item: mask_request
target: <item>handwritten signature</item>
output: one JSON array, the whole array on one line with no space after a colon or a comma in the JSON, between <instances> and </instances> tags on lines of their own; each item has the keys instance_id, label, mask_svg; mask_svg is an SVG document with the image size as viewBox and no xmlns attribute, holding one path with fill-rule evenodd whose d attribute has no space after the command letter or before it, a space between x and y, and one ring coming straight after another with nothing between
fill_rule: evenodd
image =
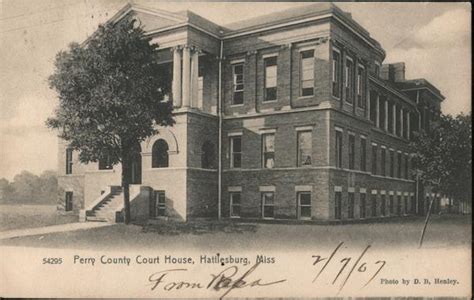
<instances>
[{"instance_id":1,"label":"handwritten signature","mask_svg":"<svg viewBox=\"0 0 474 300\"><path fill-rule=\"evenodd\" d=\"M328 266L330 265L330 269L337 268L340 266L338 272L332 281L332 286L340 282L339 291L341 291L354 273L353 272L370 274L372 268L376 268L369 280L362 286L364 287L371 283L386 265L386 261L382 260L378 260L374 263L370 263L364 258L371 246L371 245L366 246L366 247L357 258L353 264L350 264L354 257L347 256L337 261L336 256L343 245L345 243L341 241L328 257L323 257L320 255L313 255L314 263L313 261L313 266L322 266L317 274L313 279L313 283L315 283L321 275L325 273L325 270L329 270ZM347 266L350 270L345 277L340 277Z\"/></svg>"},{"instance_id":2,"label":"handwritten signature","mask_svg":"<svg viewBox=\"0 0 474 300\"><path fill-rule=\"evenodd\" d=\"M231 266L216 274L210 274L211 279L209 281L199 282L179 281L167 280L171 273L186 272L189 270L184 268L178 269L171 269L158 272L151 274L148 279L151 283L152 287L151 290L153 291L159 288L165 291L179 290L184 289L206 289L216 291L225 291L220 297L220 299L230 294L231 290L252 287L257 287L274 285L282 283L286 281L286 279L282 279L275 281L264 282L262 278L253 279L249 279L250 275L256 270L260 263L256 263L249 269L241 275L239 275L239 268L236 266Z\"/></svg>"}]
</instances>

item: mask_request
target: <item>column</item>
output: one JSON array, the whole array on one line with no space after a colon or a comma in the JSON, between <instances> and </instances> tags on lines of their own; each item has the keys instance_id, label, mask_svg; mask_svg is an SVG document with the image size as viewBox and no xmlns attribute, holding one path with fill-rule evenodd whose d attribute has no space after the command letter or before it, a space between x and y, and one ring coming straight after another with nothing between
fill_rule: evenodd
<instances>
[{"instance_id":1,"label":"column","mask_svg":"<svg viewBox=\"0 0 474 300\"><path fill-rule=\"evenodd\" d=\"M406 114L407 122L406 126L407 128L407 139L410 139L410 133L411 135L410 129L411 131L410 124L410 113L408 110Z\"/></svg>"},{"instance_id":2,"label":"column","mask_svg":"<svg viewBox=\"0 0 474 300\"><path fill-rule=\"evenodd\" d=\"M388 119L389 121L388 112L389 98L387 98L385 102L384 109L385 109L385 113L384 126L385 131L388 131Z\"/></svg>"},{"instance_id":3,"label":"column","mask_svg":"<svg viewBox=\"0 0 474 300\"><path fill-rule=\"evenodd\" d=\"M190 105L190 49L188 46L184 46L183 51L183 62L182 83L182 96L183 106L185 107L189 107Z\"/></svg>"},{"instance_id":4,"label":"column","mask_svg":"<svg viewBox=\"0 0 474 300\"><path fill-rule=\"evenodd\" d=\"M396 120L397 112L396 105L395 103L393 104L392 119L393 132L396 136L397 133L396 126Z\"/></svg>"},{"instance_id":5,"label":"column","mask_svg":"<svg viewBox=\"0 0 474 300\"><path fill-rule=\"evenodd\" d=\"M198 106L198 83L199 61L199 51L195 48L191 56L191 87L191 107L197 108Z\"/></svg>"},{"instance_id":6,"label":"column","mask_svg":"<svg viewBox=\"0 0 474 300\"><path fill-rule=\"evenodd\" d=\"M402 108L400 108L400 136L403 137L401 138L406 137L404 133L404 109Z\"/></svg>"},{"instance_id":7,"label":"column","mask_svg":"<svg viewBox=\"0 0 474 300\"><path fill-rule=\"evenodd\" d=\"M181 55L179 51L179 47L175 47L173 50L173 71L172 92L172 97L173 103L175 107L181 107L181 74Z\"/></svg>"},{"instance_id":8,"label":"column","mask_svg":"<svg viewBox=\"0 0 474 300\"><path fill-rule=\"evenodd\" d=\"M380 126L380 97L378 93L377 92L376 103L376 127L379 128Z\"/></svg>"}]
</instances>

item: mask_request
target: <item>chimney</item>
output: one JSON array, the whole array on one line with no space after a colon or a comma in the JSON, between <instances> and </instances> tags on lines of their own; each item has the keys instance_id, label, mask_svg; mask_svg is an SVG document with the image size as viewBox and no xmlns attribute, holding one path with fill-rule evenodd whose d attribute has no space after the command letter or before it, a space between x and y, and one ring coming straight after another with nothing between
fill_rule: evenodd
<instances>
[{"instance_id":1,"label":"chimney","mask_svg":"<svg viewBox=\"0 0 474 300\"><path fill-rule=\"evenodd\" d=\"M405 64L404 62L401 62L397 63L391 64L393 71L393 78L395 82L400 82L405 81Z\"/></svg>"},{"instance_id":2,"label":"chimney","mask_svg":"<svg viewBox=\"0 0 474 300\"><path fill-rule=\"evenodd\" d=\"M389 66L391 65L387 64L383 64L381 67L380 72L380 78L384 80L389 80Z\"/></svg>"},{"instance_id":3,"label":"chimney","mask_svg":"<svg viewBox=\"0 0 474 300\"><path fill-rule=\"evenodd\" d=\"M387 80L393 82L400 82L405 81L405 63L403 62L398 62L400 63L387 64L383 64L381 70L380 77L385 80Z\"/></svg>"}]
</instances>

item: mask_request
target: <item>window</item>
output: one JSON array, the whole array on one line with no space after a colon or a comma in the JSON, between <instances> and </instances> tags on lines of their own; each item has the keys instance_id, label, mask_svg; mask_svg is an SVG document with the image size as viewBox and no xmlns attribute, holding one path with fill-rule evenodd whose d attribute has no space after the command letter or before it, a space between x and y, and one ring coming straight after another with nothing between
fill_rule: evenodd
<instances>
[{"instance_id":1,"label":"window","mask_svg":"<svg viewBox=\"0 0 474 300\"><path fill-rule=\"evenodd\" d=\"M373 91L371 91L370 94L370 104L369 102L370 108L370 121L375 124L376 123L377 115L377 93Z\"/></svg>"},{"instance_id":2,"label":"window","mask_svg":"<svg viewBox=\"0 0 474 300\"><path fill-rule=\"evenodd\" d=\"M376 144L373 144L372 147L372 174L377 174L377 152L378 148Z\"/></svg>"},{"instance_id":3,"label":"window","mask_svg":"<svg viewBox=\"0 0 474 300\"><path fill-rule=\"evenodd\" d=\"M346 95L346 100L347 102L352 104L353 102L353 84L354 80L353 75L353 61L351 58L347 57L345 67L345 85L344 83Z\"/></svg>"},{"instance_id":4,"label":"window","mask_svg":"<svg viewBox=\"0 0 474 300\"><path fill-rule=\"evenodd\" d=\"M230 138L230 159L231 159L230 163L230 167L233 168L241 168L241 158L242 154L241 141L241 136L234 136Z\"/></svg>"},{"instance_id":5,"label":"window","mask_svg":"<svg viewBox=\"0 0 474 300\"><path fill-rule=\"evenodd\" d=\"M354 169L355 159L355 137L353 134L349 134L349 153L348 151L349 157L349 169Z\"/></svg>"},{"instance_id":6,"label":"window","mask_svg":"<svg viewBox=\"0 0 474 300\"><path fill-rule=\"evenodd\" d=\"M411 213L414 214L416 213L416 203L414 197L415 196L410 196L411 208Z\"/></svg>"},{"instance_id":7,"label":"window","mask_svg":"<svg viewBox=\"0 0 474 300\"><path fill-rule=\"evenodd\" d=\"M365 108L366 103L365 94L365 68L361 65L359 65L357 71L357 102L359 107L364 108Z\"/></svg>"},{"instance_id":8,"label":"window","mask_svg":"<svg viewBox=\"0 0 474 300\"><path fill-rule=\"evenodd\" d=\"M397 162L398 160L397 169L397 176L398 178L402 178L402 165L403 167L402 158L402 153L398 152L397 155Z\"/></svg>"},{"instance_id":9,"label":"window","mask_svg":"<svg viewBox=\"0 0 474 300\"><path fill-rule=\"evenodd\" d=\"M273 57L269 57L264 59L265 69L265 94L264 101L269 101L276 100L277 98L277 57L275 56Z\"/></svg>"},{"instance_id":10,"label":"window","mask_svg":"<svg viewBox=\"0 0 474 300\"><path fill-rule=\"evenodd\" d=\"M67 148L66 151L66 174L72 174L72 169L73 163L72 159L73 155L73 149L71 148Z\"/></svg>"},{"instance_id":11,"label":"window","mask_svg":"<svg viewBox=\"0 0 474 300\"><path fill-rule=\"evenodd\" d=\"M372 194L371 197L371 215L372 217L376 217L376 212L377 214L376 208L377 210L376 199L376 194Z\"/></svg>"},{"instance_id":12,"label":"window","mask_svg":"<svg viewBox=\"0 0 474 300\"><path fill-rule=\"evenodd\" d=\"M158 139L153 145L152 150L152 168L167 168L169 165L169 156L168 152L169 148L167 143L166 141L162 139Z\"/></svg>"},{"instance_id":13,"label":"window","mask_svg":"<svg viewBox=\"0 0 474 300\"><path fill-rule=\"evenodd\" d=\"M304 166L311 166L312 162L312 132L310 131L298 131L297 134L297 139L298 153L297 151L298 159L297 157L299 167Z\"/></svg>"},{"instance_id":14,"label":"window","mask_svg":"<svg viewBox=\"0 0 474 300\"><path fill-rule=\"evenodd\" d=\"M395 112L396 134L397 136L401 136L401 110L400 106L397 105L395 109L396 109Z\"/></svg>"},{"instance_id":15,"label":"window","mask_svg":"<svg viewBox=\"0 0 474 300\"><path fill-rule=\"evenodd\" d=\"M387 116L386 115L385 106L388 100L387 99L385 96L381 95L379 98L379 122L378 127L384 129L385 131L385 124Z\"/></svg>"},{"instance_id":16,"label":"window","mask_svg":"<svg viewBox=\"0 0 474 300\"><path fill-rule=\"evenodd\" d=\"M348 192L348 217L349 219L353 219L354 217L354 207L355 203L354 198L354 193L350 192L349 194Z\"/></svg>"},{"instance_id":17,"label":"window","mask_svg":"<svg viewBox=\"0 0 474 300\"><path fill-rule=\"evenodd\" d=\"M404 199L404 208L403 206L404 210L404 214L407 215L408 213L408 196L405 196Z\"/></svg>"},{"instance_id":18,"label":"window","mask_svg":"<svg viewBox=\"0 0 474 300\"><path fill-rule=\"evenodd\" d=\"M375 61L374 72L376 77L379 77L380 75L380 70L381 68L380 63L376 62Z\"/></svg>"},{"instance_id":19,"label":"window","mask_svg":"<svg viewBox=\"0 0 474 300\"><path fill-rule=\"evenodd\" d=\"M73 209L73 192L69 191L65 193L65 211L72 211Z\"/></svg>"},{"instance_id":20,"label":"window","mask_svg":"<svg viewBox=\"0 0 474 300\"><path fill-rule=\"evenodd\" d=\"M409 157L406 153L405 155L405 159L404 163L405 161L404 167L405 171L404 172L404 177L405 179L409 179L410 176L409 175L410 172L409 167Z\"/></svg>"},{"instance_id":21,"label":"window","mask_svg":"<svg viewBox=\"0 0 474 300\"><path fill-rule=\"evenodd\" d=\"M334 49L332 53L332 93L334 97L340 98L341 91L340 90L340 64L341 56L339 51L335 49Z\"/></svg>"},{"instance_id":22,"label":"window","mask_svg":"<svg viewBox=\"0 0 474 300\"><path fill-rule=\"evenodd\" d=\"M341 212L342 204L342 192L335 192L335 219L342 219L342 210Z\"/></svg>"},{"instance_id":23,"label":"window","mask_svg":"<svg viewBox=\"0 0 474 300\"><path fill-rule=\"evenodd\" d=\"M162 75L165 80L167 85L170 86L172 85L172 81L173 65L172 63L162 63L157 66L157 67L159 74L163 74ZM160 95L158 96L157 100L161 102L166 102L170 100L170 96L173 96L169 93L172 91L166 92L163 88L159 88Z\"/></svg>"},{"instance_id":24,"label":"window","mask_svg":"<svg viewBox=\"0 0 474 300\"><path fill-rule=\"evenodd\" d=\"M273 168L275 163L275 134L271 133L272 134L263 134L262 137L262 164L263 168Z\"/></svg>"},{"instance_id":25,"label":"window","mask_svg":"<svg viewBox=\"0 0 474 300\"><path fill-rule=\"evenodd\" d=\"M393 106L390 102L388 105L388 129L389 133L390 133L394 134L393 117L393 111L394 104Z\"/></svg>"},{"instance_id":26,"label":"window","mask_svg":"<svg viewBox=\"0 0 474 300\"><path fill-rule=\"evenodd\" d=\"M336 167L338 168L342 168L342 131L336 130L336 152L335 150L336 158Z\"/></svg>"},{"instance_id":27,"label":"window","mask_svg":"<svg viewBox=\"0 0 474 300\"><path fill-rule=\"evenodd\" d=\"M311 219L311 193L309 192L299 192L297 196L298 198L298 215L299 219Z\"/></svg>"},{"instance_id":28,"label":"window","mask_svg":"<svg viewBox=\"0 0 474 300\"><path fill-rule=\"evenodd\" d=\"M243 104L244 84L244 64L242 63L240 64L236 64L232 65L233 77L233 91L232 104L234 105L238 105Z\"/></svg>"},{"instance_id":29,"label":"window","mask_svg":"<svg viewBox=\"0 0 474 300\"><path fill-rule=\"evenodd\" d=\"M214 146L211 142L207 141L203 143L201 150L201 167L204 169L210 169L215 168L215 151Z\"/></svg>"},{"instance_id":30,"label":"window","mask_svg":"<svg viewBox=\"0 0 474 300\"><path fill-rule=\"evenodd\" d=\"M150 205L150 217L154 218L167 216L166 215L166 201L165 192L163 191L154 191L153 199L151 200Z\"/></svg>"},{"instance_id":31,"label":"window","mask_svg":"<svg viewBox=\"0 0 474 300\"><path fill-rule=\"evenodd\" d=\"M394 213L394 204L393 199L394 201L393 197L394 197L393 195L389 195L389 209L390 215L393 215Z\"/></svg>"},{"instance_id":32,"label":"window","mask_svg":"<svg viewBox=\"0 0 474 300\"><path fill-rule=\"evenodd\" d=\"M360 170L365 172L366 170L366 156L367 148L366 150L367 144L366 138L361 136L360 141Z\"/></svg>"},{"instance_id":33,"label":"window","mask_svg":"<svg viewBox=\"0 0 474 300\"><path fill-rule=\"evenodd\" d=\"M300 81L301 89L301 96L312 96L314 93L314 50L308 50L300 52L301 58L301 83Z\"/></svg>"},{"instance_id":34,"label":"window","mask_svg":"<svg viewBox=\"0 0 474 300\"><path fill-rule=\"evenodd\" d=\"M265 218L274 218L274 193L272 192L263 192L262 195L262 217Z\"/></svg>"},{"instance_id":35,"label":"window","mask_svg":"<svg viewBox=\"0 0 474 300\"><path fill-rule=\"evenodd\" d=\"M113 169L113 165L111 164L111 160L109 155L107 155L104 157L99 159L98 164L98 169L101 170L109 170Z\"/></svg>"},{"instance_id":36,"label":"window","mask_svg":"<svg viewBox=\"0 0 474 300\"><path fill-rule=\"evenodd\" d=\"M386 196L387 195L383 194L381 196L381 214L382 216L386 216Z\"/></svg>"},{"instance_id":37,"label":"window","mask_svg":"<svg viewBox=\"0 0 474 300\"><path fill-rule=\"evenodd\" d=\"M386 150L385 148L381 148L381 174L382 176L386 176Z\"/></svg>"},{"instance_id":38,"label":"window","mask_svg":"<svg viewBox=\"0 0 474 300\"><path fill-rule=\"evenodd\" d=\"M399 194L397 197L397 215L401 215L401 203L402 205L401 197Z\"/></svg>"},{"instance_id":39,"label":"window","mask_svg":"<svg viewBox=\"0 0 474 300\"><path fill-rule=\"evenodd\" d=\"M394 163L395 165L394 161L395 157L394 152L393 150L390 150L390 177L394 177Z\"/></svg>"},{"instance_id":40,"label":"window","mask_svg":"<svg viewBox=\"0 0 474 300\"><path fill-rule=\"evenodd\" d=\"M230 216L231 218L235 218L240 217L241 211L241 193L239 192L233 192L231 193L230 194Z\"/></svg>"},{"instance_id":41,"label":"window","mask_svg":"<svg viewBox=\"0 0 474 300\"><path fill-rule=\"evenodd\" d=\"M366 195L365 193L361 193L360 196L359 211L360 209L360 218L365 218L366 216Z\"/></svg>"}]
</instances>

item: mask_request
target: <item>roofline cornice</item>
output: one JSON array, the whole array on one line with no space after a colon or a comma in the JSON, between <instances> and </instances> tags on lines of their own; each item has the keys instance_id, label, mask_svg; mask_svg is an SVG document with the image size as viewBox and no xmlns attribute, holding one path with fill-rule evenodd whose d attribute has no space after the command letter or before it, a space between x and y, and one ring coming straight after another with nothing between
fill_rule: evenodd
<instances>
[{"instance_id":1,"label":"roofline cornice","mask_svg":"<svg viewBox=\"0 0 474 300\"><path fill-rule=\"evenodd\" d=\"M162 28L151 31L145 32L145 35L148 36L176 29L184 27L190 27L202 32L215 38L220 40L223 39L219 36L201 27L196 25L189 22L186 22L178 24Z\"/></svg>"},{"instance_id":2,"label":"roofline cornice","mask_svg":"<svg viewBox=\"0 0 474 300\"><path fill-rule=\"evenodd\" d=\"M441 101L445 100L445 97L436 93L431 89L429 87L423 86L424 87L415 88L401 89L401 91L408 91L423 90L423 89L427 90L437 98Z\"/></svg>"},{"instance_id":3,"label":"roofline cornice","mask_svg":"<svg viewBox=\"0 0 474 300\"><path fill-rule=\"evenodd\" d=\"M157 16L158 16L171 20L179 22L183 22L187 21L187 17L181 16L170 12L152 9L135 5L136 4L127 4L121 9L111 18L110 18L109 22L115 22L121 19L122 18L131 11L135 11L150 14Z\"/></svg>"},{"instance_id":4,"label":"roofline cornice","mask_svg":"<svg viewBox=\"0 0 474 300\"><path fill-rule=\"evenodd\" d=\"M378 52L380 54L385 57L386 53L382 48L375 44L360 33L346 22L343 19L333 12L329 12L324 14L316 16L305 18L298 20L290 21L274 25L241 32L237 33L232 33L224 34L222 38L224 40L226 40L234 38L253 34L270 30L275 29L286 27L288 26L301 24L314 21L321 20L327 18L333 18L336 20L356 35Z\"/></svg>"},{"instance_id":5,"label":"roofline cornice","mask_svg":"<svg viewBox=\"0 0 474 300\"><path fill-rule=\"evenodd\" d=\"M176 21L181 23L151 31L145 32L147 36L183 27L188 26L220 40L228 40L234 38L285 27L329 18L333 18L344 26L370 46L376 51L384 57L385 57L385 51L378 45L373 42L358 31L358 29L346 22L338 11L334 10L316 16L308 17L297 20L292 20L278 24L247 30L241 32L233 33L232 32L225 34L221 31L218 35L195 24L191 23L187 17L164 11L160 11L139 6L128 3L114 15L107 22L115 23L116 22L132 11L136 11L146 13ZM86 44L90 38L89 36L82 44Z\"/></svg>"}]
</instances>

